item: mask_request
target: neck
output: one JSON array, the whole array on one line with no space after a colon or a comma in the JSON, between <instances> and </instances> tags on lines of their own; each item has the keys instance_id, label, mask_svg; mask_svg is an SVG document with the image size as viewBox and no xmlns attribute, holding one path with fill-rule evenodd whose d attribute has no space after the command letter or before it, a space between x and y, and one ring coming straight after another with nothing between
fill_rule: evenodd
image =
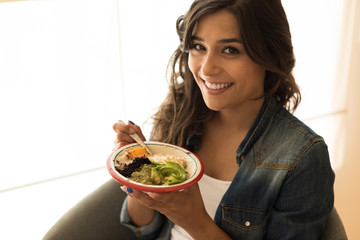
<instances>
[{"instance_id":1,"label":"neck","mask_svg":"<svg viewBox=\"0 0 360 240\"><path fill-rule=\"evenodd\" d=\"M217 126L221 126L222 129L227 129L230 131L234 131L247 132L251 127L259 113L263 104L264 100L263 98L258 100L251 100L246 104L235 109L229 109L222 111L217 112L213 121Z\"/></svg>"}]
</instances>

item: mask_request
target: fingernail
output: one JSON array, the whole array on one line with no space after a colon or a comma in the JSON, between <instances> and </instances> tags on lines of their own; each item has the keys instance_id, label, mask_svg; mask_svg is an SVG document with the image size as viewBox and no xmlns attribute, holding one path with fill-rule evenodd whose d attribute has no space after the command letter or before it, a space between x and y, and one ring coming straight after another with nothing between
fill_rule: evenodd
<instances>
[{"instance_id":1,"label":"fingernail","mask_svg":"<svg viewBox=\"0 0 360 240\"><path fill-rule=\"evenodd\" d=\"M133 125L135 125L135 123L130 120L128 120L129 123Z\"/></svg>"},{"instance_id":2,"label":"fingernail","mask_svg":"<svg viewBox=\"0 0 360 240\"><path fill-rule=\"evenodd\" d=\"M131 188L127 187L126 186L126 190L130 193L133 193L133 190Z\"/></svg>"}]
</instances>

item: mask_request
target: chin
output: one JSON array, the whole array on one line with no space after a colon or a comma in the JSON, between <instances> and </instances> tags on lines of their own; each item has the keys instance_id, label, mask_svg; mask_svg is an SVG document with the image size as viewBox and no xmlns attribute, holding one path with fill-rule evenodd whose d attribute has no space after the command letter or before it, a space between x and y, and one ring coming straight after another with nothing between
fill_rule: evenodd
<instances>
[{"instance_id":1,"label":"chin","mask_svg":"<svg viewBox=\"0 0 360 240\"><path fill-rule=\"evenodd\" d=\"M206 106L211 110L216 111L221 111L224 107L225 106L214 103L210 103L205 101Z\"/></svg>"}]
</instances>

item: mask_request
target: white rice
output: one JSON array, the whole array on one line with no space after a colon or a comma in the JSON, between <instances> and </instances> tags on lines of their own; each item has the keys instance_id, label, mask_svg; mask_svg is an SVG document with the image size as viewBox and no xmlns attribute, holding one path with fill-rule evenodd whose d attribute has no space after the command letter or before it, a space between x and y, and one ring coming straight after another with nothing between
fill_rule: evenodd
<instances>
[{"instance_id":1,"label":"white rice","mask_svg":"<svg viewBox=\"0 0 360 240\"><path fill-rule=\"evenodd\" d=\"M187 163L185 158L177 157L169 154L165 155L160 154L156 154L152 156L148 156L148 159L152 162L160 164L164 164L167 162L165 161L170 161L178 163L179 165L185 169L186 169L186 167Z\"/></svg>"}]
</instances>

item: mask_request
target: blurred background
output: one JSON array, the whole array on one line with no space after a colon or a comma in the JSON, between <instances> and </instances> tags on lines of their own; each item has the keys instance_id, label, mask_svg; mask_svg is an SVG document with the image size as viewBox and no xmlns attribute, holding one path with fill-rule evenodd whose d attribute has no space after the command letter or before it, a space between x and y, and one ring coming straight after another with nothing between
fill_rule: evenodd
<instances>
[{"instance_id":1,"label":"blurred background","mask_svg":"<svg viewBox=\"0 0 360 240\"><path fill-rule=\"evenodd\" d=\"M175 27L176 19L188 9L192 0L139 0L135 1L117 0L32 0L17 1L0 0L0 227L0 239L41 239L48 229L70 208L88 194L110 178L105 166L105 162L113 147L114 134L111 126L118 120L130 120L141 126L148 138L151 125L148 121L167 94L166 66L178 43ZM282 0L290 23L297 62L294 73L302 92L303 99L295 115L324 137L328 145L333 168L336 174L335 193L335 205L344 223L349 239L360 239L360 229L357 224L360 213L360 179L359 175L360 137L360 64L360 2L356 0Z\"/></svg>"}]
</instances>

